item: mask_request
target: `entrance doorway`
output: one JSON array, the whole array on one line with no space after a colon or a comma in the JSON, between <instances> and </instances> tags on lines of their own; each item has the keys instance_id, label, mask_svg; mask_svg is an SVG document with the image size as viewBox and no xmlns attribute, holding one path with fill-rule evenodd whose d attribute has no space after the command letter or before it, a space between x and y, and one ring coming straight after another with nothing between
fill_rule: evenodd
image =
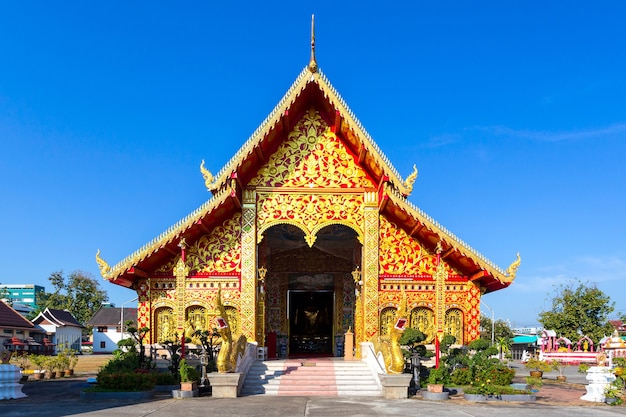
<instances>
[{"instance_id":1,"label":"entrance doorway","mask_svg":"<svg viewBox=\"0 0 626 417\"><path fill-rule=\"evenodd\" d=\"M290 355L309 354L325 355L333 353L333 327L334 293L330 291L313 291L289 290L288 303L290 330L289 346Z\"/></svg>"}]
</instances>

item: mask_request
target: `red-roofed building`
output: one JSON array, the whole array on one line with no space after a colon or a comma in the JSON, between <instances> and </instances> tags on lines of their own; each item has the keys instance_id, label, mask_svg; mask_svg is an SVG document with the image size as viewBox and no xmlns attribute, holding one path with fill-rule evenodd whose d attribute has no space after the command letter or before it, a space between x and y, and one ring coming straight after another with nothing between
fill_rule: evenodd
<instances>
[{"instance_id":1,"label":"red-roofed building","mask_svg":"<svg viewBox=\"0 0 626 417\"><path fill-rule=\"evenodd\" d=\"M4 302L0 301L0 351L5 349L13 351L28 350L28 344L27 339L43 339L43 331L35 326L32 322L28 320L16 311L10 306Z\"/></svg>"}]
</instances>

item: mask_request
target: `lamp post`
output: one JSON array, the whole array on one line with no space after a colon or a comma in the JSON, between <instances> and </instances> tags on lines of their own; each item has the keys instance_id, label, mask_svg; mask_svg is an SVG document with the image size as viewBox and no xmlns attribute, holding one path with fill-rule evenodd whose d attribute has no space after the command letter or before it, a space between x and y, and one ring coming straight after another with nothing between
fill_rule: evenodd
<instances>
[{"instance_id":1,"label":"lamp post","mask_svg":"<svg viewBox=\"0 0 626 417\"><path fill-rule=\"evenodd\" d=\"M491 341L491 346L494 346L495 342L495 313L493 309L482 300L481 299L481 303L491 311L492 315L492 322Z\"/></svg>"},{"instance_id":2,"label":"lamp post","mask_svg":"<svg viewBox=\"0 0 626 417\"><path fill-rule=\"evenodd\" d=\"M120 340L123 340L124 338L124 306L127 304L138 300L138 296L133 299L123 303L121 309L121 322L120 320L121 326L120 325L121 332L121 336Z\"/></svg>"}]
</instances>

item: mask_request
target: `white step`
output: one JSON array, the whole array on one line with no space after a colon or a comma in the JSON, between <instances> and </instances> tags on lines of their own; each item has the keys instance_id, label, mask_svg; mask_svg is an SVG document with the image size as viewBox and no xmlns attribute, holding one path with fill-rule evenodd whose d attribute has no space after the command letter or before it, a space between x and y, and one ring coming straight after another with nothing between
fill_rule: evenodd
<instances>
[{"instance_id":1,"label":"white step","mask_svg":"<svg viewBox=\"0 0 626 417\"><path fill-rule=\"evenodd\" d=\"M358 361L345 361L340 358L316 358L314 359L297 359L262 361L255 361L246 376L242 390L241 395L281 395L330 396L381 396L381 391L376 378L372 375L365 363Z\"/></svg>"}]
</instances>

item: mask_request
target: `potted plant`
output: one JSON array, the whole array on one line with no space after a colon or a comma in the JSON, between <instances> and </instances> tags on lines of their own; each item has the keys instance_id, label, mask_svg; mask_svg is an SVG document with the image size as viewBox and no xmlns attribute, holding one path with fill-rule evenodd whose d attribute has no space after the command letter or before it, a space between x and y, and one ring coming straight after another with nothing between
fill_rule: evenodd
<instances>
[{"instance_id":1,"label":"potted plant","mask_svg":"<svg viewBox=\"0 0 626 417\"><path fill-rule=\"evenodd\" d=\"M604 392L605 396L605 403L612 405L619 405L623 402L622 398L625 384L623 379L621 377L617 377L613 382L606 387Z\"/></svg>"},{"instance_id":2,"label":"potted plant","mask_svg":"<svg viewBox=\"0 0 626 417\"><path fill-rule=\"evenodd\" d=\"M181 381L181 391L192 391L197 389L197 372L194 367L187 364L186 359L182 359L179 364L179 373Z\"/></svg>"},{"instance_id":3,"label":"potted plant","mask_svg":"<svg viewBox=\"0 0 626 417\"><path fill-rule=\"evenodd\" d=\"M29 356L29 359L36 368L33 374L35 380L40 380L44 378L45 372L47 356L35 354Z\"/></svg>"},{"instance_id":4,"label":"potted plant","mask_svg":"<svg viewBox=\"0 0 626 417\"><path fill-rule=\"evenodd\" d=\"M29 360L28 353L23 353L18 355L13 355L11 361L13 362L20 368L22 375L20 382L24 382L27 381L29 374L28 370L30 369L30 364Z\"/></svg>"},{"instance_id":5,"label":"potted plant","mask_svg":"<svg viewBox=\"0 0 626 417\"><path fill-rule=\"evenodd\" d=\"M448 373L444 367L440 366L439 368L431 368L427 380L427 390L430 392L443 392L443 387L447 377Z\"/></svg>"},{"instance_id":6,"label":"potted plant","mask_svg":"<svg viewBox=\"0 0 626 417\"><path fill-rule=\"evenodd\" d=\"M57 358L54 356L46 356L44 360L44 367L46 371L46 375L48 379L55 379L56 377L56 373L55 373L57 366Z\"/></svg>"},{"instance_id":7,"label":"potted plant","mask_svg":"<svg viewBox=\"0 0 626 417\"><path fill-rule=\"evenodd\" d=\"M547 361L535 358L531 358L525 363L525 367L530 370L530 376L537 378L541 378L544 372L548 372L553 369L551 364Z\"/></svg>"},{"instance_id":8,"label":"potted plant","mask_svg":"<svg viewBox=\"0 0 626 417\"><path fill-rule=\"evenodd\" d=\"M551 364L553 370L559 373L560 374L556 377L557 381L562 382L566 382L566 377L564 374L565 366L562 361L558 360L554 360Z\"/></svg>"},{"instance_id":9,"label":"potted plant","mask_svg":"<svg viewBox=\"0 0 626 417\"><path fill-rule=\"evenodd\" d=\"M69 376L69 354L67 349L65 349L58 353L56 358L57 364L57 377Z\"/></svg>"},{"instance_id":10,"label":"potted plant","mask_svg":"<svg viewBox=\"0 0 626 417\"><path fill-rule=\"evenodd\" d=\"M71 350L70 352L69 359L69 363L68 368L69 366L68 372L69 370L69 376L71 376L74 374L74 370L76 366L78 361L78 357L75 350Z\"/></svg>"}]
</instances>

